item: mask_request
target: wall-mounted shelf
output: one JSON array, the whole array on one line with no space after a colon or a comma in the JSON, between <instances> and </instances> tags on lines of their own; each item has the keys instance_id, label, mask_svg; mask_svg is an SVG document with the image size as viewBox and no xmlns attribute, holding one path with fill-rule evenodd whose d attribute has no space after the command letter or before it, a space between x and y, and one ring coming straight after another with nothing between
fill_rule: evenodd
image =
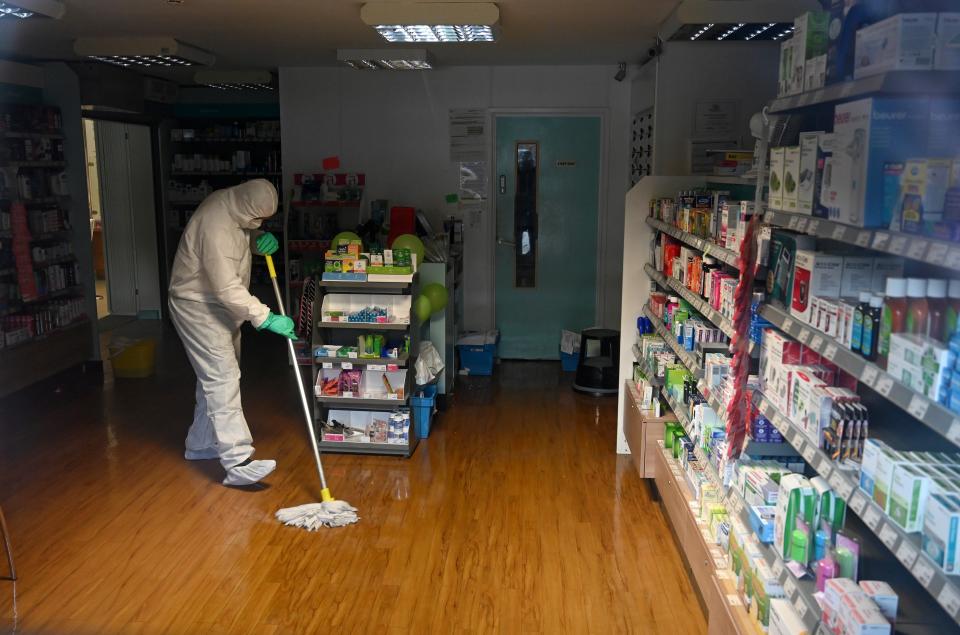
<instances>
[{"instance_id":1,"label":"wall-mounted shelf","mask_svg":"<svg viewBox=\"0 0 960 635\"><path fill-rule=\"evenodd\" d=\"M702 252L732 267L736 267L739 256L736 252L719 246L712 242L681 230L660 220L649 217L645 221L653 228L667 234L689 246Z\"/></svg>"},{"instance_id":2,"label":"wall-mounted shelf","mask_svg":"<svg viewBox=\"0 0 960 635\"><path fill-rule=\"evenodd\" d=\"M831 85L815 90L778 98L769 102L768 112L772 114L788 112L876 95L927 96L957 94L960 83L960 72L952 71L893 71Z\"/></svg>"},{"instance_id":3,"label":"wall-mounted shelf","mask_svg":"<svg viewBox=\"0 0 960 635\"><path fill-rule=\"evenodd\" d=\"M786 311L771 305L763 305L760 311L760 315L785 333L821 355L855 377L880 395L956 445L960 446L960 417L943 406L914 391L896 380L879 367L860 356L827 335L791 317Z\"/></svg>"}]
</instances>

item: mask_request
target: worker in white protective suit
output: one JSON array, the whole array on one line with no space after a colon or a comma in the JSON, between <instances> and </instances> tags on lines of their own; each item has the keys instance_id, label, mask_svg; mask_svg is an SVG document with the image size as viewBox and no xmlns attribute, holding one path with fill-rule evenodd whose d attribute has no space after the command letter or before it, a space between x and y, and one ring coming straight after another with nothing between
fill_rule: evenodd
<instances>
[{"instance_id":1,"label":"worker in white protective suit","mask_svg":"<svg viewBox=\"0 0 960 635\"><path fill-rule=\"evenodd\" d=\"M274 460L251 460L254 452L251 434L242 410L240 391L240 327L246 320L259 330L267 330L295 340L294 325L290 318L274 314L248 291L254 242L260 255L271 254L277 250L278 240L270 233L257 231L263 221L275 214L278 202L277 191L268 180L256 179L215 192L203 201L188 223L179 244L172 271L169 292L169 306L172 319L197 378L194 418L186 439L185 457L190 460L219 458L226 471L224 484L235 486L252 485L265 477L277 467Z\"/></svg>"}]
</instances>

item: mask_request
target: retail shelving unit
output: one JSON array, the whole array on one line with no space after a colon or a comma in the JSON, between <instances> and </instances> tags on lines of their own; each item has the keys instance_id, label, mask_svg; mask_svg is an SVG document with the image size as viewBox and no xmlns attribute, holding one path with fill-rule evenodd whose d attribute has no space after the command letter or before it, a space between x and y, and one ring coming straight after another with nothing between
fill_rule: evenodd
<instances>
[{"instance_id":1,"label":"retail shelving unit","mask_svg":"<svg viewBox=\"0 0 960 635\"><path fill-rule=\"evenodd\" d=\"M377 294L415 296L418 286L417 274L413 274L411 282L325 281L317 281L318 292L314 299L311 353L326 344L354 345L358 333L367 332L398 335L403 334L409 336L409 352L403 352L396 358L370 358L312 357L312 385L307 387L314 396L314 414L317 436L322 451L329 452L388 455L410 457L417 447L418 439L412 420L407 443L377 443L369 441L333 441L323 440L324 425L331 410L360 410L386 412L408 408L413 390L413 368L416 358L413 352L418 350L420 329L412 310L408 323L366 323L323 321L321 317L324 297L334 294ZM325 369L351 370L355 367L368 371L387 371L394 368L406 371L402 398L372 398L317 395L318 379Z\"/></svg>"},{"instance_id":2,"label":"retail shelving unit","mask_svg":"<svg viewBox=\"0 0 960 635\"><path fill-rule=\"evenodd\" d=\"M235 185L249 179L262 178L270 180L280 194L281 164L279 120L258 118L217 118L205 119L193 118L179 120L170 131L171 165L168 174L170 181L166 184L165 239L168 272L171 267L178 243L186 224L193 212L210 192ZM263 301L272 302L273 296L264 259L254 258L250 286ZM283 216L279 213L263 223L262 229L277 234L278 240L283 241ZM283 282L286 272L277 258L278 274ZM210 167L218 161L227 167ZM242 161L238 160L242 153L246 153ZM183 192L192 192L188 197Z\"/></svg>"},{"instance_id":3,"label":"retail shelving unit","mask_svg":"<svg viewBox=\"0 0 960 635\"><path fill-rule=\"evenodd\" d=\"M13 129L0 130L0 171L4 172L0 194L0 352L0 397L87 359L91 324L84 311L84 291L73 246L73 230L69 224L71 198L58 189L59 175L67 166L64 147L65 138L60 129L60 111L55 107L34 105L7 105L0 108ZM23 283L28 280L33 289L24 288ZM39 255L46 249L50 255Z\"/></svg>"}]
</instances>

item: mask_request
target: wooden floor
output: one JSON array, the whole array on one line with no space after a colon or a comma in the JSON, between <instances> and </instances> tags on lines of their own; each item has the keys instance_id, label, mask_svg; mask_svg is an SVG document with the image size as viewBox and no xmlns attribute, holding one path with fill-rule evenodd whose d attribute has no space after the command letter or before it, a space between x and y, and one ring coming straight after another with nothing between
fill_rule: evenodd
<instances>
[{"instance_id":1,"label":"wooden floor","mask_svg":"<svg viewBox=\"0 0 960 635\"><path fill-rule=\"evenodd\" d=\"M182 442L191 413L193 379L174 336L164 332L160 370L151 380L107 382L103 389L69 385L24 393L0 402L0 502L8 517L19 575L16 632L70 634L237 633L705 633L705 623L662 514L628 461L615 455L615 399L598 400L573 393L556 363L504 363L493 378L468 378L459 384L455 402L411 459L330 455L325 459L334 494L360 507L361 524L313 534L280 525L272 516L276 508L315 501L318 490L281 344L269 335L245 334L243 399L260 458L277 458L279 465L267 486L255 491L223 488L218 462L189 463L182 459ZM0 631L12 628L11 582L0 581Z\"/></svg>"}]
</instances>

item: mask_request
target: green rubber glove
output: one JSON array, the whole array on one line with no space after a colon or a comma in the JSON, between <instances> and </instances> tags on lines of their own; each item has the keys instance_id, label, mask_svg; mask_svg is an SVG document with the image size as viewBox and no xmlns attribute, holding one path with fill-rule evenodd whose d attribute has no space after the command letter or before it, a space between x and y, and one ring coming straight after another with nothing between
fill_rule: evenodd
<instances>
[{"instance_id":1,"label":"green rubber glove","mask_svg":"<svg viewBox=\"0 0 960 635\"><path fill-rule=\"evenodd\" d=\"M286 337L292 340L296 340L297 336L294 330L294 323L292 319L288 317L275 314L270 312L265 320L260 326L256 327L258 331L266 330Z\"/></svg>"},{"instance_id":2,"label":"green rubber glove","mask_svg":"<svg viewBox=\"0 0 960 635\"><path fill-rule=\"evenodd\" d=\"M277 251L279 246L277 238L270 232L265 232L257 237L256 244L257 249L262 256L271 255Z\"/></svg>"}]
</instances>

